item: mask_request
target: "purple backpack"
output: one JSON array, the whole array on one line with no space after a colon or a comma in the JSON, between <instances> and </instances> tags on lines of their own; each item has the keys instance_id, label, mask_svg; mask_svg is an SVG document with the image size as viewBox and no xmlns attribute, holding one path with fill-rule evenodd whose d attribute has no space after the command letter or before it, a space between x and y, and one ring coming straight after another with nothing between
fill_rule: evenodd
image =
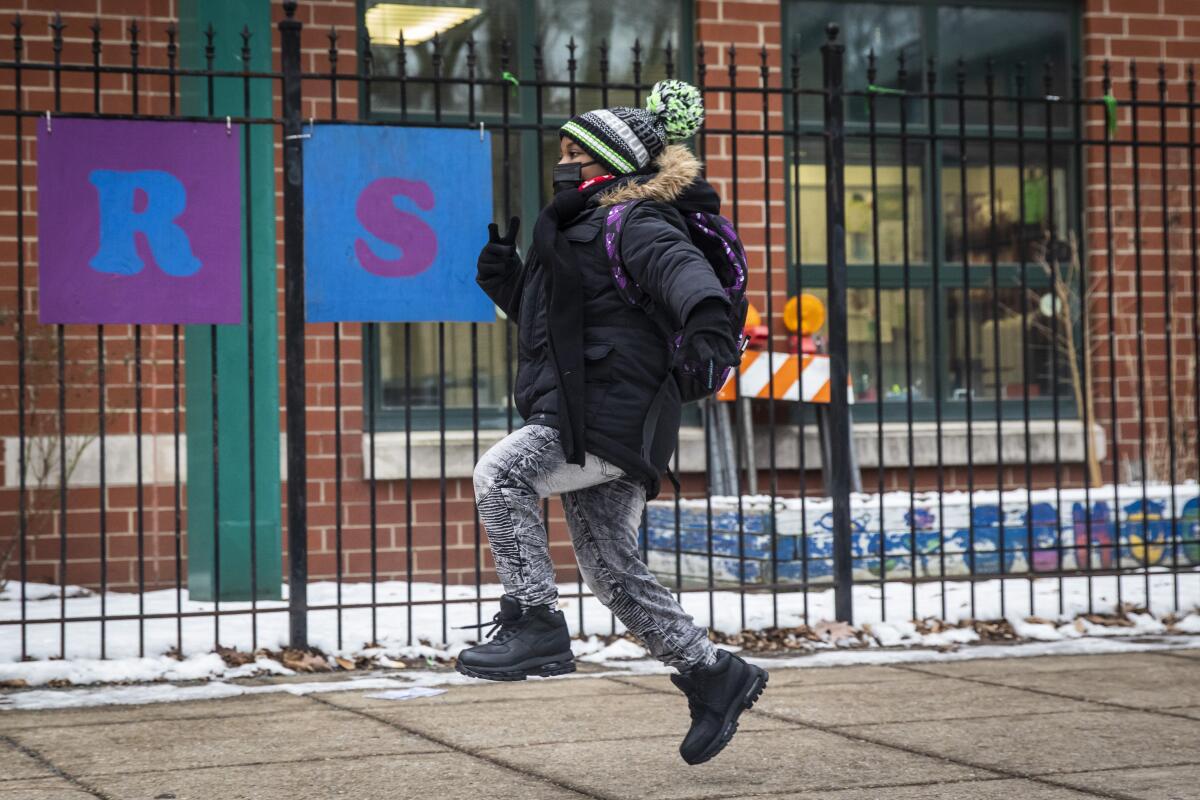
<instances>
[{"instance_id":1,"label":"purple backpack","mask_svg":"<svg viewBox=\"0 0 1200 800\"><path fill-rule=\"evenodd\" d=\"M722 215L702 212L681 213L684 219L692 242L705 256L723 287L730 304L728 320L731 336L737 344L737 352L741 353L745 340L744 326L747 313L746 282L748 267L745 251L730 221ZM627 271L620 251L620 235L625 221L640 201L631 201L611 206L605 218L605 244L613 279L619 292L628 303L641 307L655 319L661 318L653 313L653 302ZM682 330L665 330L672 367L683 402L690 402L715 394L725 382L732 368L728 368L710 387L700 365L682 359L679 354L683 336Z\"/></svg>"}]
</instances>

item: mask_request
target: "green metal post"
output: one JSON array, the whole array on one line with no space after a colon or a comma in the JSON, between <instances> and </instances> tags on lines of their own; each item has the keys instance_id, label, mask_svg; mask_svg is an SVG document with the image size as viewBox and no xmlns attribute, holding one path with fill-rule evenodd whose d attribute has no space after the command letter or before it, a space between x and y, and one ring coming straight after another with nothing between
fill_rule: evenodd
<instances>
[{"instance_id":1,"label":"green metal post","mask_svg":"<svg viewBox=\"0 0 1200 800\"><path fill-rule=\"evenodd\" d=\"M282 566L279 407L274 218L273 131L268 125L235 128L234 135L249 136L248 146L243 139L242 201L244 234L243 277L243 323L235 326L187 326L185 343L186 373L188 584L191 600L213 600L215 585L222 601L281 599ZM273 42L269 0L180 0L181 63L186 68L203 68L208 62L206 31L212 26L212 66L218 70L243 70L243 47L248 44L250 71L269 71ZM211 80L193 78L184 81L181 101L184 114L244 115L246 82L234 77ZM272 88L268 80L250 80L250 114L265 117L272 114ZM217 372L215 418L213 384L214 352ZM253 492L255 526L251 534L251 484ZM219 581L214 570L214 554L219 552ZM219 530L219 547L214 547L214 529ZM219 508L219 525L214 525L214 510ZM220 494L214 499L214 473Z\"/></svg>"}]
</instances>

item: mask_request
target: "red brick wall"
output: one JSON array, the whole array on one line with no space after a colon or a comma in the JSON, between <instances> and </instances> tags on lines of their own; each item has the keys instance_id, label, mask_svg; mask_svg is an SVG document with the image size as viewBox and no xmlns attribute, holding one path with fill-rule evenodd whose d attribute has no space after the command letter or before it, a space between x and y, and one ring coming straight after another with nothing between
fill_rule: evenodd
<instances>
[{"instance_id":1,"label":"red brick wall","mask_svg":"<svg viewBox=\"0 0 1200 800\"><path fill-rule=\"evenodd\" d=\"M1089 269L1097 295L1092 303L1093 369L1097 416L1112 436L1110 421L1115 401L1120 445L1119 476L1134 477L1144 441L1151 479L1169 479L1168 385L1173 385L1179 477L1197 475L1196 408L1197 353L1195 348L1194 213L1191 202L1187 147L1167 147L1166 176L1161 167L1159 146L1140 148L1138 171L1134 172L1132 147L1114 144L1110 149L1111 195L1105 195L1105 147L1093 145L1086 150L1086 220ZM1103 96L1104 67L1109 66L1113 93L1119 102L1119 123L1113 140L1129 142L1133 134L1130 78L1136 60L1137 97L1142 101L1159 101L1160 64L1168 102L1187 101L1188 70L1200 57L1200 4L1194 0L1088 0L1083 15L1086 97ZM1157 107L1140 107L1137 117L1138 141L1156 143L1165 138ZM1168 108L1166 114L1165 141L1185 144L1195 120L1188 120L1186 108ZM1109 365L1108 267L1112 258L1116 373ZM1103 140L1105 129L1103 110L1096 108L1087 115L1086 133L1090 139ZM1142 289L1143 333L1139 336L1136 319L1137 289ZM1139 372L1145 381L1145 405L1138 398ZM1105 229L1110 219L1113 233L1111 254ZM1104 468L1105 481L1112 481L1112 460ZM1135 222L1140 213L1141 237L1136 237ZM1168 363L1168 331L1172 339L1172 357ZM1137 279L1139 240L1142 276Z\"/></svg>"}]
</instances>

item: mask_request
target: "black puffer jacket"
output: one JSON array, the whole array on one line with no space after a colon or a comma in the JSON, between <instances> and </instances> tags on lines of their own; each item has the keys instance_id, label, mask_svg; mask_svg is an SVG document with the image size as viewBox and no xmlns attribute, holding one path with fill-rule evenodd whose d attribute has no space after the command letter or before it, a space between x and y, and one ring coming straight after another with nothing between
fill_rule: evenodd
<instances>
[{"instance_id":1,"label":"black puffer jacket","mask_svg":"<svg viewBox=\"0 0 1200 800\"><path fill-rule=\"evenodd\" d=\"M583 213L562 229L582 274L585 377L585 450L605 459L646 484L648 498L658 494L660 474L668 465L677 438L681 404L669 371L669 354L665 330L679 329L699 302L712 298L728 303L723 288L703 254L691 242L681 211L719 212L719 200L714 190L700 178L700 164L685 146L671 144L656 161L656 174L618 179L591 199ZM558 380L547 342L546 294L540 259L535 251L502 278L479 281L482 288L518 326L519 353L514 398L518 410L528 423L556 426L559 406ZM624 224L621 240L626 269L653 301L652 315L628 303L616 290L604 241L604 222L608 205L641 199ZM656 395L665 385L670 392L656 420L647 418Z\"/></svg>"}]
</instances>

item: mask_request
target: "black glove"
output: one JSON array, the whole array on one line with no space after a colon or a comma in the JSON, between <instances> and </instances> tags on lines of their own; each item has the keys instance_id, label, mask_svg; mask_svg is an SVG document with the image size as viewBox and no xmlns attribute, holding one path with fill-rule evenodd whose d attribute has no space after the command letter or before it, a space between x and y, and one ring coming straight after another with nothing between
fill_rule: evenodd
<instances>
[{"instance_id":1,"label":"black glove","mask_svg":"<svg viewBox=\"0 0 1200 800\"><path fill-rule=\"evenodd\" d=\"M520 226L520 217L512 217L509 223L508 229L502 238L499 234L498 226L494 223L489 224L489 242L482 248L477 264L478 280L482 282L502 278L513 269L519 266L519 259L516 252L516 241Z\"/></svg>"},{"instance_id":2,"label":"black glove","mask_svg":"<svg viewBox=\"0 0 1200 800\"><path fill-rule=\"evenodd\" d=\"M710 390L715 390L719 381L727 368L736 367L740 362L740 355L737 351L735 342L731 334L727 306L716 298L703 301L693 308L685 324L681 349L684 362L694 370L696 378Z\"/></svg>"}]
</instances>

